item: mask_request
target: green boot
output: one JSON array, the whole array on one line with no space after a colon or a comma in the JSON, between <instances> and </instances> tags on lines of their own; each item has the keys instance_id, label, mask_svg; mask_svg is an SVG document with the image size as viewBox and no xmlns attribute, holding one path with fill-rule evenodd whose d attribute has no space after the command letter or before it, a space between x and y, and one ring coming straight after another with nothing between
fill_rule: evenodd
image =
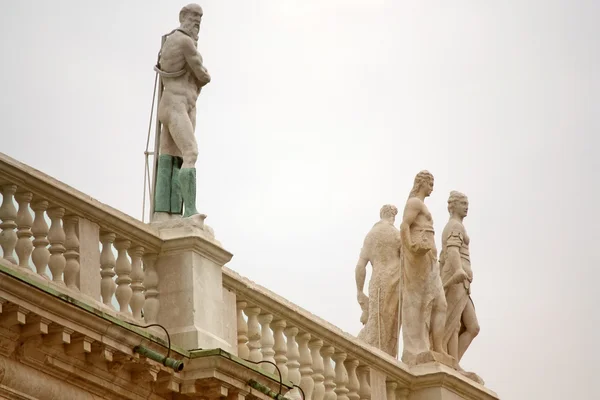
<instances>
[{"instance_id":1,"label":"green boot","mask_svg":"<svg viewBox=\"0 0 600 400\"><path fill-rule=\"evenodd\" d=\"M183 206L181 188L179 177L180 168L183 161L181 157L174 157L171 184L170 209L171 214L181 215L183 210Z\"/></svg>"},{"instance_id":2,"label":"green boot","mask_svg":"<svg viewBox=\"0 0 600 400\"><path fill-rule=\"evenodd\" d=\"M157 176L156 176L154 192L154 212L170 212L171 210L170 204L171 200L171 180L173 164L173 157L169 155L159 155L158 160Z\"/></svg>"},{"instance_id":3,"label":"green boot","mask_svg":"<svg viewBox=\"0 0 600 400\"><path fill-rule=\"evenodd\" d=\"M189 217L199 213L196 209L196 168L181 168L179 174L179 178L184 205L184 212L183 217Z\"/></svg>"}]
</instances>

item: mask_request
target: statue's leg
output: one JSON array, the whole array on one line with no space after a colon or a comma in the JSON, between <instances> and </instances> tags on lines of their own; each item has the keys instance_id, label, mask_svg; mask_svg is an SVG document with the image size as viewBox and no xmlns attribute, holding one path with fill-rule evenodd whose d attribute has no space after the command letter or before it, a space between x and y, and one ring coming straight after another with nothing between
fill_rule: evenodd
<instances>
[{"instance_id":1,"label":"statue's leg","mask_svg":"<svg viewBox=\"0 0 600 400\"><path fill-rule=\"evenodd\" d=\"M476 315L474 306L470 298L466 305L462 315L462 322L465 327L465 331L459 336L458 341L458 362L464 354L474 338L479 334L480 328Z\"/></svg>"},{"instance_id":2,"label":"statue's leg","mask_svg":"<svg viewBox=\"0 0 600 400\"><path fill-rule=\"evenodd\" d=\"M403 346L402 361L408 364L413 364L420 353L425 352L429 348L427 330L425 318L426 308L421 293L415 293L403 292L402 315L402 328Z\"/></svg>"},{"instance_id":3,"label":"statue's leg","mask_svg":"<svg viewBox=\"0 0 600 400\"><path fill-rule=\"evenodd\" d=\"M444 349L443 340L446 318L447 305L444 293L440 286L439 292L433 302L431 318L431 329L433 345L433 351L441 353L445 353Z\"/></svg>"},{"instance_id":4,"label":"statue's leg","mask_svg":"<svg viewBox=\"0 0 600 400\"><path fill-rule=\"evenodd\" d=\"M457 331L453 333L448 342L447 351L448 354L458 360L458 329Z\"/></svg>"},{"instance_id":5,"label":"statue's leg","mask_svg":"<svg viewBox=\"0 0 600 400\"><path fill-rule=\"evenodd\" d=\"M171 183L171 189L170 210L171 214L181 215L183 210L183 202L180 182L179 178L179 174L182 162L182 157L173 157L173 165Z\"/></svg>"},{"instance_id":6,"label":"statue's leg","mask_svg":"<svg viewBox=\"0 0 600 400\"><path fill-rule=\"evenodd\" d=\"M196 209L196 172L195 165L198 155L197 143L194 134L193 124L189 116L187 110L182 105L173 108L170 116L171 121L170 128L172 137L182 154L183 162L179 174L179 179L184 206L184 212L183 217L188 217L198 213Z\"/></svg>"},{"instance_id":7,"label":"statue's leg","mask_svg":"<svg viewBox=\"0 0 600 400\"><path fill-rule=\"evenodd\" d=\"M162 131L158 160L158 166L156 174L154 193L154 212L170 212L171 210L170 204L171 192L171 181L173 162L173 158L170 143L172 141L168 127L164 124Z\"/></svg>"}]
</instances>

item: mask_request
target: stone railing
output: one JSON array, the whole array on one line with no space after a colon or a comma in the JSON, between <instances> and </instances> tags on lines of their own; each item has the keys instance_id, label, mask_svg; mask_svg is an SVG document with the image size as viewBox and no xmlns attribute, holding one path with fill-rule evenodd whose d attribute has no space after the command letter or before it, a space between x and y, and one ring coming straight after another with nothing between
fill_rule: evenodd
<instances>
[{"instance_id":1,"label":"stone railing","mask_svg":"<svg viewBox=\"0 0 600 400\"><path fill-rule=\"evenodd\" d=\"M363 399L384 400L419 400L439 398L466 399L498 399L495 394L483 387L468 380L450 368L437 364L409 367L379 350L363 343L353 336L268 290L224 267L223 277L224 295L235 299L237 318L237 349L239 357L253 361L270 361L277 365L283 377L301 387L307 400L359 400ZM300 393L295 389L285 397L301 399ZM270 372L275 372L275 366L265 363L260 366ZM443 396L441 389L452 394Z\"/></svg>"},{"instance_id":2,"label":"stone railing","mask_svg":"<svg viewBox=\"0 0 600 400\"><path fill-rule=\"evenodd\" d=\"M0 194L2 201L0 208L0 238L1 256L20 270L46 280L57 289L73 296L82 296L126 320L155 322L158 311L158 277L154 269L154 262L160 250L162 241L155 230L147 225L80 192L34 169L0 153Z\"/></svg>"},{"instance_id":3,"label":"stone railing","mask_svg":"<svg viewBox=\"0 0 600 400\"><path fill-rule=\"evenodd\" d=\"M159 322L170 331L172 342L186 350L221 347L251 362L269 361L258 365L263 370L274 374L279 370L284 380L300 386L306 400L353 400L498 399L495 394L448 367L435 363L409 367L383 352L364 343L333 325L223 266L232 256L217 243L201 235L173 237L102 203L34 169L0 153L0 243L2 264L29 276L57 291L128 322L138 324ZM286 397L294 399L303 398L296 387ZM159 292L168 307L160 311Z\"/></svg>"}]
</instances>

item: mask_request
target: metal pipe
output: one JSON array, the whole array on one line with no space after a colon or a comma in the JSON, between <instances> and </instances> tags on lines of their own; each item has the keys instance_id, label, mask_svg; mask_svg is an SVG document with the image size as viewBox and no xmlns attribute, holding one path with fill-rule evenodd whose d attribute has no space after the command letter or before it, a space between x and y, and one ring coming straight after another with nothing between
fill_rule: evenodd
<instances>
[{"instance_id":1,"label":"metal pipe","mask_svg":"<svg viewBox=\"0 0 600 400\"><path fill-rule=\"evenodd\" d=\"M150 349L143 346L135 346L133 349L134 352L153 360L162 364L178 372L182 371L184 367L184 363L182 361L167 357Z\"/></svg>"}]
</instances>

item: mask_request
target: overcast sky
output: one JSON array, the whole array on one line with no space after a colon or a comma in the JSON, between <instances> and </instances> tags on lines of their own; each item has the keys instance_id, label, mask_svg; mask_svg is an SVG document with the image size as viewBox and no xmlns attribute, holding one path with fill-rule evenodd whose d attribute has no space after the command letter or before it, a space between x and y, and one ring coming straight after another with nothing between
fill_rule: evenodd
<instances>
[{"instance_id":1,"label":"overcast sky","mask_svg":"<svg viewBox=\"0 0 600 400\"><path fill-rule=\"evenodd\" d=\"M235 255L229 267L355 335L361 327L353 272L364 236L379 218L379 208L388 202L403 208L415 174L425 168L435 175L435 190L427 201L439 237L448 216L445 204L451 189L467 193L471 204L465 225L471 237L474 301L482 331L463 358L462 367L476 372L505 400L592 398L596 392L600 315L597 298L600 261L595 232L599 226L598 156L600 120L600 2L579 0L432 1L328 0L223 0L201 2L205 12L198 45L213 79L199 97L196 135L201 153L198 162L198 206L224 246ZM177 26L182 1L2 1L0 20L1 73L0 78L1 151L133 216L141 218L144 156L156 58L161 36Z\"/></svg>"}]
</instances>

